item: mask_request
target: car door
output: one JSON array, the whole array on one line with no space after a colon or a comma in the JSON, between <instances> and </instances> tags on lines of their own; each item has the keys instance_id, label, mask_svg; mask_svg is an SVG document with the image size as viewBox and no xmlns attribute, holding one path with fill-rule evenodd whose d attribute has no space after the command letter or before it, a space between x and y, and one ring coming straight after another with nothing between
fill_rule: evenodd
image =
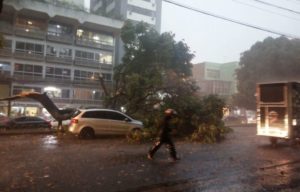
<instances>
[{"instance_id":1,"label":"car door","mask_svg":"<svg viewBox=\"0 0 300 192\"><path fill-rule=\"evenodd\" d=\"M130 125L128 122L129 118L124 115L120 113L113 111L108 111L106 112L106 116L110 121L110 123L111 131L117 134L123 134L128 132Z\"/></svg>"},{"instance_id":2,"label":"car door","mask_svg":"<svg viewBox=\"0 0 300 192\"><path fill-rule=\"evenodd\" d=\"M108 133L111 131L110 128L110 123L109 119L105 118L105 112L103 111L88 111L83 114L81 120L80 118L80 122L81 126L86 127L92 127L95 132L95 134L103 134Z\"/></svg>"}]
</instances>

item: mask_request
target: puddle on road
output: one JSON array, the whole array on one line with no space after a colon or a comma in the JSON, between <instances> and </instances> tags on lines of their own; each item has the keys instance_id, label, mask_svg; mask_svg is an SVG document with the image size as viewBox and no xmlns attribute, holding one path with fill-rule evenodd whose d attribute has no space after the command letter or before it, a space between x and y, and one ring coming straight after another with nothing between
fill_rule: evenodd
<instances>
[{"instance_id":1,"label":"puddle on road","mask_svg":"<svg viewBox=\"0 0 300 192\"><path fill-rule=\"evenodd\" d=\"M57 148L58 144L58 141L57 136L49 135L47 136L45 136L42 140L43 148L50 149L52 149Z\"/></svg>"}]
</instances>

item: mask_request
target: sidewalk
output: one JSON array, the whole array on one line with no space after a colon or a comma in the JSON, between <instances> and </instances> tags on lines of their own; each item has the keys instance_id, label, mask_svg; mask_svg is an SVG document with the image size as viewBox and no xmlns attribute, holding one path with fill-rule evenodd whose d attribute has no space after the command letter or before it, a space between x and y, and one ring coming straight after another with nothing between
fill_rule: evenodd
<instances>
[{"instance_id":1,"label":"sidewalk","mask_svg":"<svg viewBox=\"0 0 300 192\"><path fill-rule=\"evenodd\" d=\"M40 128L36 128L30 129L32 128L15 129L10 129L0 128L0 136L9 135L27 134L50 134L55 133L58 131L55 129Z\"/></svg>"}]
</instances>

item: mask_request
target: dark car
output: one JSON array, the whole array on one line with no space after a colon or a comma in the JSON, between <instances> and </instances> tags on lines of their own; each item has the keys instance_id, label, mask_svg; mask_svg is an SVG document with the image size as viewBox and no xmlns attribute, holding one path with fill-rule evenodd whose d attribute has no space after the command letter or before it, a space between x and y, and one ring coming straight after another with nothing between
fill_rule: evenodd
<instances>
[{"instance_id":1,"label":"dark car","mask_svg":"<svg viewBox=\"0 0 300 192\"><path fill-rule=\"evenodd\" d=\"M11 119L8 124L8 128L43 128L51 128L51 126L50 122L43 119L44 118L29 116L21 116L23 117L19 117L13 118Z\"/></svg>"},{"instance_id":2,"label":"dark car","mask_svg":"<svg viewBox=\"0 0 300 192\"><path fill-rule=\"evenodd\" d=\"M10 119L6 116L2 114L0 114L0 128L6 128L8 124Z\"/></svg>"}]
</instances>

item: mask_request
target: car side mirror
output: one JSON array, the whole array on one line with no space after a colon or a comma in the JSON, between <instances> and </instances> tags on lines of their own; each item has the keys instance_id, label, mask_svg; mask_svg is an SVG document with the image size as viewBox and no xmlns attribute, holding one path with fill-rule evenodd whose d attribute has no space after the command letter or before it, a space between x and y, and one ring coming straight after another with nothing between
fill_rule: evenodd
<instances>
[{"instance_id":1,"label":"car side mirror","mask_svg":"<svg viewBox=\"0 0 300 192\"><path fill-rule=\"evenodd\" d=\"M125 118L124 121L128 122L132 121L128 118Z\"/></svg>"}]
</instances>

